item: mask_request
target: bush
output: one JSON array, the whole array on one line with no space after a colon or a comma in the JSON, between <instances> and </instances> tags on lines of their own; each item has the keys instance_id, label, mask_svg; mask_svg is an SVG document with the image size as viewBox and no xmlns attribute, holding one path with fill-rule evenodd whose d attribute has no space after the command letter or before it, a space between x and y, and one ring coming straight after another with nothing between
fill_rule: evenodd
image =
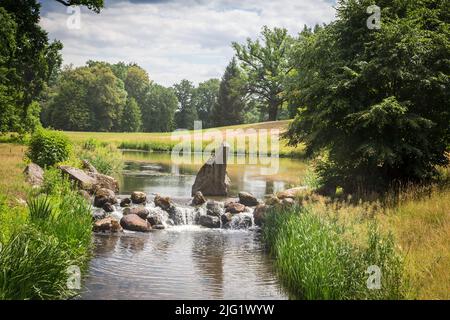
<instances>
[{"instance_id":1,"label":"bush","mask_svg":"<svg viewBox=\"0 0 450 320\"><path fill-rule=\"evenodd\" d=\"M42 167L52 166L57 163L62 162L68 159L71 151L71 145L67 137L61 132L42 129L38 129L32 136L30 142L29 151L26 153L29 159Z\"/></svg>"},{"instance_id":2,"label":"bush","mask_svg":"<svg viewBox=\"0 0 450 320\"><path fill-rule=\"evenodd\" d=\"M298 208L285 211L276 210L268 214L263 231L264 239L269 246L276 259L276 265L283 284L287 287L293 298L308 299L396 299L403 298L402 283L402 263L394 248L393 240L390 236L386 237L381 236L376 226L372 225L369 229L367 246L358 246L348 240L343 234L345 229L334 220L321 217L313 213L311 208ZM367 288L368 267L374 265L380 267L382 273L380 290L371 290Z\"/></svg>"}]
</instances>

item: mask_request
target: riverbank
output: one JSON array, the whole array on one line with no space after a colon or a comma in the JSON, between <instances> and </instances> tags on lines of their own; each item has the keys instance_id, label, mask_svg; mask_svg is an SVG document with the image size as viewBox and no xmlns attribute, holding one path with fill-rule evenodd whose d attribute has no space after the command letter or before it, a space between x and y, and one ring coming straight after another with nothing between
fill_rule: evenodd
<instances>
[{"instance_id":1,"label":"riverbank","mask_svg":"<svg viewBox=\"0 0 450 320\"><path fill-rule=\"evenodd\" d=\"M333 202L321 197L312 197L307 201L303 200L302 205L287 211L282 209L274 210L268 215L264 228L264 238L276 260L276 265L283 283L288 287L294 297L305 299L450 299L450 215L450 191L448 187L433 187L424 191L414 187L402 195L395 205L383 205L379 202L353 204L347 201ZM376 290L368 290L366 282L370 274L364 274L372 264L381 268L381 288Z\"/></svg>"},{"instance_id":2,"label":"riverbank","mask_svg":"<svg viewBox=\"0 0 450 320\"><path fill-rule=\"evenodd\" d=\"M31 187L25 180L23 172L26 165L24 160L27 147L22 145L6 144L0 144L0 160L2 164L0 171L2 178L0 182L0 240L1 244L0 259L0 300L19 299L65 299L74 296L79 288L80 277L85 272L90 255L92 232L92 222L90 206L78 192L74 190L68 180L62 178L60 174L51 169L44 171L44 181L40 187Z\"/></svg>"},{"instance_id":3,"label":"riverbank","mask_svg":"<svg viewBox=\"0 0 450 320\"><path fill-rule=\"evenodd\" d=\"M192 130L185 132L191 139L191 150L194 151L194 143L202 138L201 147L203 151L214 140L213 133L218 133L234 148L234 152L245 154L252 152L260 152L261 145L254 139L257 139L262 130L267 130L267 152L270 157L271 151L271 147L270 130L278 130L281 134L286 130L291 120L266 122L206 129L196 132ZM129 149L145 151L170 152L176 145L180 143L180 140L172 140L173 132L153 133L149 133L137 132L133 133L111 132L72 132L66 131L65 133L71 141L77 144L81 144L90 139L94 139L109 144L113 145L121 149ZM287 140L280 137L279 148L279 156L283 157L300 158L304 157L304 146L300 145L296 147L287 146ZM245 138L244 145L237 143L237 138Z\"/></svg>"}]
</instances>

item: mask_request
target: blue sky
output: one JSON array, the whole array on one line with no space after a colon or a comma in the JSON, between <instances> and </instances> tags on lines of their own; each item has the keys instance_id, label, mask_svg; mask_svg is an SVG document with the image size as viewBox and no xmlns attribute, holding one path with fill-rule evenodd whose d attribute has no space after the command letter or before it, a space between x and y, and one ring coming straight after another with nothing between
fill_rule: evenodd
<instances>
[{"instance_id":1,"label":"blue sky","mask_svg":"<svg viewBox=\"0 0 450 320\"><path fill-rule=\"evenodd\" d=\"M42 0L42 15L41 24L49 33L50 39L59 39L64 45L63 54L64 64L82 65L88 60L102 60L114 63L118 61L135 62L147 70L151 79L158 83L169 86L185 78L197 83L214 77L220 78L225 67L233 55L233 51L230 45L232 41L243 42L247 37L256 38L263 25L282 27L287 28L291 34L296 34L305 25L313 26L317 23L327 23L334 19L335 12L332 0L146 0L105 0L105 7L100 14L91 13L86 8L81 8L80 29L69 29L66 24L70 16L65 7L52 0Z\"/></svg>"}]
</instances>

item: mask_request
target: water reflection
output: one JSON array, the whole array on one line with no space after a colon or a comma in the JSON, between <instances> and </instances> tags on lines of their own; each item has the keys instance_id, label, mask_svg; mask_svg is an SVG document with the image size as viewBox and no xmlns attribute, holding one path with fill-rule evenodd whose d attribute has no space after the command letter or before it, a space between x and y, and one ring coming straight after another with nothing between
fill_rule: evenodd
<instances>
[{"instance_id":1,"label":"water reflection","mask_svg":"<svg viewBox=\"0 0 450 320\"><path fill-rule=\"evenodd\" d=\"M121 179L121 193L128 194L136 190L140 190L150 193L157 193L177 197L186 197L190 195L191 191L191 187L195 180L195 176L202 164L203 163L185 164L176 164L171 162L170 154L166 153L151 153L131 151L124 151L124 157L126 161L126 168ZM258 164L229 164L227 170L232 182L230 196L236 196L239 191L248 191L261 198L265 195L273 193L287 188L294 185L299 185L303 180L307 165L305 162L297 160L281 158L279 171L275 174L269 175L261 175L261 168L265 166Z\"/></svg>"}]
</instances>

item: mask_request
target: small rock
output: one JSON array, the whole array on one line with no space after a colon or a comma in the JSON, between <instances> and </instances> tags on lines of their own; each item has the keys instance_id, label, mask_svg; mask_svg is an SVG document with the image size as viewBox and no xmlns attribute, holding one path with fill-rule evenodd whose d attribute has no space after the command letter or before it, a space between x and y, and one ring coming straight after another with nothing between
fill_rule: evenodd
<instances>
[{"instance_id":1,"label":"small rock","mask_svg":"<svg viewBox=\"0 0 450 320\"><path fill-rule=\"evenodd\" d=\"M281 200L286 198L290 198L294 199L295 198L300 194L306 190L307 190L307 187L295 187L297 188L293 188L282 191L277 193L277 197Z\"/></svg>"},{"instance_id":2,"label":"small rock","mask_svg":"<svg viewBox=\"0 0 450 320\"><path fill-rule=\"evenodd\" d=\"M197 206L199 206L205 203L206 201L206 200L201 191L197 191L194 196L192 200L192 205Z\"/></svg>"},{"instance_id":3,"label":"small rock","mask_svg":"<svg viewBox=\"0 0 450 320\"><path fill-rule=\"evenodd\" d=\"M162 224L158 224L151 227L154 229L156 229L160 230L165 229L165 226Z\"/></svg>"},{"instance_id":4,"label":"small rock","mask_svg":"<svg viewBox=\"0 0 450 320\"><path fill-rule=\"evenodd\" d=\"M110 213L110 212L114 212L115 211L114 207L110 202L109 204L108 202L104 204L102 208L103 208L104 211Z\"/></svg>"},{"instance_id":5,"label":"small rock","mask_svg":"<svg viewBox=\"0 0 450 320\"><path fill-rule=\"evenodd\" d=\"M96 174L98 173L97 169L87 160L85 159L83 160L82 161L82 167L85 171Z\"/></svg>"},{"instance_id":6,"label":"small rock","mask_svg":"<svg viewBox=\"0 0 450 320\"><path fill-rule=\"evenodd\" d=\"M287 207L289 207L295 205L295 200L292 198L285 198L281 201L281 205Z\"/></svg>"},{"instance_id":7,"label":"small rock","mask_svg":"<svg viewBox=\"0 0 450 320\"><path fill-rule=\"evenodd\" d=\"M153 227L157 225L163 224L162 223L162 222L160 218L156 215L151 215L153 216L149 216L148 215L147 220L152 226Z\"/></svg>"},{"instance_id":8,"label":"small rock","mask_svg":"<svg viewBox=\"0 0 450 320\"><path fill-rule=\"evenodd\" d=\"M222 222L222 225L225 226L230 222L231 222L233 216L234 215L229 212L228 212L224 214L220 217Z\"/></svg>"},{"instance_id":9,"label":"small rock","mask_svg":"<svg viewBox=\"0 0 450 320\"><path fill-rule=\"evenodd\" d=\"M239 203L240 203L246 206L250 206L250 207L258 205L259 202L258 201L253 195L247 192L239 192Z\"/></svg>"},{"instance_id":10,"label":"small rock","mask_svg":"<svg viewBox=\"0 0 450 320\"><path fill-rule=\"evenodd\" d=\"M270 195L266 197L265 202L266 205L277 205L281 203L280 199L274 195Z\"/></svg>"},{"instance_id":11,"label":"small rock","mask_svg":"<svg viewBox=\"0 0 450 320\"><path fill-rule=\"evenodd\" d=\"M102 188L97 190L95 195L94 202L94 206L102 208L105 203L109 203L113 204L117 203L117 200L113 191L105 188Z\"/></svg>"},{"instance_id":12,"label":"small rock","mask_svg":"<svg viewBox=\"0 0 450 320\"><path fill-rule=\"evenodd\" d=\"M202 226L210 228L220 228L220 222L219 217L208 215L203 215L199 217L199 224Z\"/></svg>"},{"instance_id":13,"label":"small rock","mask_svg":"<svg viewBox=\"0 0 450 320\"><path fill-rule=\"evenodd\" d=\"M206 206L207 208L207 215L210 215L220 217L223 213L223 209L218 202L214 201L210 200L212 201L208 201Z\"/></svg>"},{"instance_id":14,"label":"small rock","mask_svg":"<svg viewBox=\"0 0 450 320\"><path fill-rule=\"evenodd\" d=\"M172 209L173 205L171 200L170 197L162 197L158 194L157 194L154 199L155 206L159 207L166 211L170 211Z\"/></svg>"},{"instance_id":15,"label":"small rock","mask_svg":"<svg viewBox=\"0 0 450 320\"><path fill-rule=\"evenodd\" d=\"M244 212L245 208L246 207L242 204L235 202L234 202L227 204L227 206L225 208L225 212L229 212L235 214L239 213Z\"/></svg>"},{"instance_id":16,"label":"small rock","mask_svg":"<svg viewBox=\"0 0 450 320\"><path fill-rule=\"evenodd\" d=\"M268 206L264 204L259 204L255 209L253 215L255 224L258 226L262 226L263 222L264 222L266 213L268 208Z\"/></svg>"},{"instance_id":17,"label":"small rock","mask_svg":"<svg viewBox=\"0 0 450 320\"><path fill-rule=\"evenodd\" d=\"M93 227L93 231L96 232L103 232L107 231L116 232L120 232L123 230L118 221L116 220L112 217L107 217L97 221L96 220Z\"/></svg>"},{"instance_id":18,"label":"small rock","mask_svg":"<svg viewBox=\"0 0 450 320\"><path fill-rule=\"evenodd\" d=\"M131 195L131 201L136 204L146 203L147 197L145 193L144 192L134 191Z\"/></svg>"},{"instance_id":19,"label":"small rock","mask_svg":"<svg viewBox=\"0 0 450 320\"><path fill-rule=\"evenodd\" d=\"M121 200L120 205L122 207L126 207L130 206L132 201L131 200L130 198L125 198Z\"/></svg>"},{"instance_id":20,"label":"small rock","mask_svg":"<svg viewBox=\"0 0 450 320\"><path fill-rule=\"evenodd\" d=\"M127 214L129 215L124 215L120 221L120 225L125 229L127 230L143 232L147 232L151 231L152 227L148 221L141 218L138 215L134 214Z\"/></svg>"},{"instance_id":21,"label":"small rock","mask_svg":"<svg viewBox=\"0 0 450 320\"><path fill-rule=\"evenodd\" d=\"M123 215L128 215L133 214L137 215L141 218L146 220L149 214L149 210L147 208L143 207L138 207L130 208L128 207L123 210Z\"/></svg>"},{"instance_id":22,"label":"small rock","mask_svg":"<svg viewBox=\"0 0 450 320\"><path fill-rule=\"evenodd\" d=\"M89 193L87 191L83 190L78 190L78 194L82 196L85 199L90 202L91 201L91 197Z\"/></svg>"}]
</instances>

